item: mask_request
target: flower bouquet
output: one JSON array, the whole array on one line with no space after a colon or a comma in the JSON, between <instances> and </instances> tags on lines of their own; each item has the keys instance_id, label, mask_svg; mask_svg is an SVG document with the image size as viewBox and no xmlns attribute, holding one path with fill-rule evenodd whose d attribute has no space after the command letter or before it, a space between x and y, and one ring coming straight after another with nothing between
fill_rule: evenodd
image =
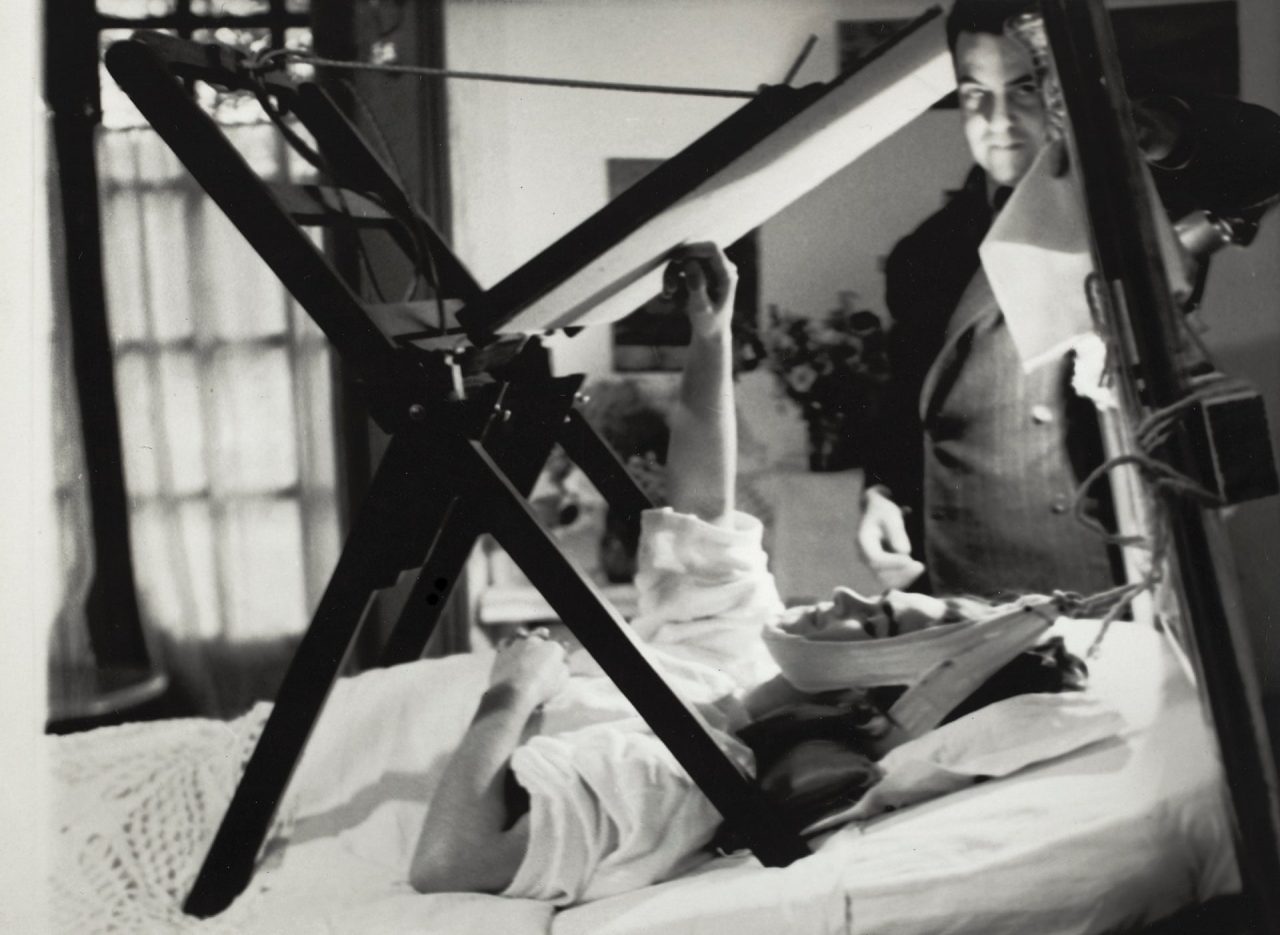
<instances>
[{"instance_id":1,"label":"flower bouquet","mask_svg":"<svg viewBox=\"0 0 1280 935\"><path fill-rule=\"evenodd\" d=\"M791 314L771 305L762 338L768 367L775 374L785 395L799 405L808 430L810 469L817 471L836 471L859 466L889 378L886 335L878 315L857 307L857 293L841 292L839 306L820 318Z\"/></svg>"}]
</instances>

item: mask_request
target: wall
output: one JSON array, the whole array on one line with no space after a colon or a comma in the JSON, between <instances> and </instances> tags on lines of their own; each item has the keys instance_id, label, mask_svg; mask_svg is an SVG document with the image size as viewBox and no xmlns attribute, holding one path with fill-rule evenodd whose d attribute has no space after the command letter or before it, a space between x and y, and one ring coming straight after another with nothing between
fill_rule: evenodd
<instances>
[{"instance_id":1,"label":"wall","mask_svg":"<svg viewBox=\"0 0 1280 935\"><path fill-rule=\"evenodd\" d=\"M819 39L795 82L826 80L836 74L835 21L843 19L909 16L928 6L913 0L796 0L785 5L756 0L543 1L451 0L447 8L447 62L451 68L592 79L740 88L781 81L810 33ZM458 81L449 84L455 245L483 283L492 283L605 203L605 159L619 156L661 158L671 155L737 106L735 101L551 89ZM761 234L761 303L816 314L834 306L837 291L851 288L876 310L882 308L880 261L893 243L941 202L943 189L957 186L968 164L953 111L932 111L765 225ZM1274 217L1252 248L1221 257L1206 304L1207 337L1224 367L1262 387L1272 414L1273 443L1280 452L1280 319L1274 311L1280 286L1280 225ZM1280 691L1280 641L1268 636L1274 607L1280 605L1280 501L1275 499L1237 511L1229 523L1265 680ZM1240 0L1243 97L1280 110L1280 8L1271 0ZM608 330L591 329L555 345L559 369L600 375L608 372ZM1128 7L1160 0L1130 0Z\"/></svg>"},{"instance_id":2,"label":"wall","mask_svg":"<svg viewBox=\"0 0 1280 935\"><path fill-rule=\"evenodd\" d=\"M455 245L483 282L493 282L602 205L607 198L605 164L609 157L667 158L739 106L742 101L503 85L455 80L450 86ZM819 39L794 83L829 80L836 71L834 21L861 15L904 16L925 8L925 3L860 3L853 0L801 0L782 6L758 0L707 0L699 3L562 0L534 3L455 1L447 10L447 60L451 68L589 79L746 89L782 80L811 33ZM836 288L879 288L872 260L850 271L828 262L843 255L874 257L939 199L937 190L901 205L901 223L859 224L860 207L837 235L812 224L805 240L793 240L787 227L805 223L803 211L775 237L765 228L762 302L820 311L834 304ZM602 373L608 362L606 330L596 328L558 346L558 362L565 369ZM842 240L846 229L867 231L868 248ZM794 256L790 244L798 251L813 249L821 263ZM953 144L952 135L940 130L938 136ZM847 189L848 178L833 183Z\"/></svg>"},{"instance_id":3,"label":"wall","mask_svg":"<svg viewBox=\"0 0 1280 935\"><path fill-rule=\"evenodd\" d=\"M53 306L50 265L55 262L47 179L48 152L46 111L37 80L41 63L40 9L26 0L0 7L0 28L12 45L6 63L6 80L0 88L0 118L11 140L0 157L0 210L11 220L0 240L0 307L5 310L0 326L0 423L5 429L6 457L0 459L0 570L0 618L6 622L0 634L0 744L5 751L5 778L0 795L0 817L9 843L0 859L0 892L7 894L0 909L0 931L48 932L49 918L39 894L46 891L51 852L47 837L47 754L41 733L46 711L47 637L65 583L57 579L58 560L53 503L54 452L48 417L54 404L52 344Z\"/></svg>"}]
</instances>

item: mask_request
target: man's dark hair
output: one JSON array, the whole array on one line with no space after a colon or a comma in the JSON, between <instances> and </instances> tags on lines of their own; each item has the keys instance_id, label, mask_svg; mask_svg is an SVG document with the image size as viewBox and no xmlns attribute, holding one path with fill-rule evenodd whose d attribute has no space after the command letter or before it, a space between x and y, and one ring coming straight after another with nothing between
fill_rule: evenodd
<instances>
[{"instance_id":1,"label":"man's dark hair","mask_svg":"<svg viewBox=\"0 0 1280 935\"><path fill-rule=\"evenodd\" d=\"M1039 6L1036 0L955 0L946 20L946 30L948 45L953 54L959 34L963 32L1003 35L1006 21L1019 14L1039 12Z\"/></svg>"}]
</instances>

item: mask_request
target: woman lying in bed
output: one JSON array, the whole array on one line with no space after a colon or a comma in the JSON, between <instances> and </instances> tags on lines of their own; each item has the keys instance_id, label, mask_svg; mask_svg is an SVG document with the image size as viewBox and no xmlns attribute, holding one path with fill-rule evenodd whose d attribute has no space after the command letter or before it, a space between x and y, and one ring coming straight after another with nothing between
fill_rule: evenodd
<instances>
[{"instance_id":1,"label":"woman lying in bed","mask_svg":"<svg viewBox=\"0 0 1280 935\"><path fill-rule=\"evenodd\" d=\"M733 510L736 434L731 378L729 319L736 273L717 247L705 243L690 248L666 270L669 289L684 295L693 335L673 421L668 463L670 507L645 513L639 563L640 615L632 624L677 692L700 710L723 747L804 825L837 805L854 803L882 777L876 761L911 736L888 716L885 689L824 685L826 692L802 694L792 682L814 688L788 668L784 679L760 636L762 624L771 623L775 641L797 640L829 659L862 641L920 631L957 619L953 606L932 598L893 592L875 601L838 588L831 601L784 614L762 551L760 522ZM704 858L721 818L676 762L583 652L569 654L542 629L499 649L474 721L448 763L429 807L410 866L410 882L420 892L472 891L531 897L568 905L633 889L676 875ZM969 689L946 705L952 716L1010 695L1079 687L1083 668L1057 644L1018 654L1037 640L1034 626L984 674L1000 670L975 693Z\"/></svg>"}]
</instances>

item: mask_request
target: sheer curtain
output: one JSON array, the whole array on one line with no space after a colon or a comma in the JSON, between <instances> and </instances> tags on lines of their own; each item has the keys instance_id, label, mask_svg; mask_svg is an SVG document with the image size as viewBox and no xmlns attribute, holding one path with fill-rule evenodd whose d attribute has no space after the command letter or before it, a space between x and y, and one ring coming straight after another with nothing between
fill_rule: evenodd
<instances>
[{"instance_id":1,"label":"sheer curtain","mask_svg":"<svg viewBox=\"0 0 1280 935\"><path fill-rule=\"evenodd\" d=\"M106 284L139 596L152 652L176 685L204 714L226 714L272 692L293 639L303 630L337 556L338 542L330 357L322 335L149 127L104 129L98 142ZM299 179L303 175L270 125L247 123L227 128L238 148L264 177ZM75 497L66 496L64 514L74 529Z\"/></svg>"}]
</instances>

